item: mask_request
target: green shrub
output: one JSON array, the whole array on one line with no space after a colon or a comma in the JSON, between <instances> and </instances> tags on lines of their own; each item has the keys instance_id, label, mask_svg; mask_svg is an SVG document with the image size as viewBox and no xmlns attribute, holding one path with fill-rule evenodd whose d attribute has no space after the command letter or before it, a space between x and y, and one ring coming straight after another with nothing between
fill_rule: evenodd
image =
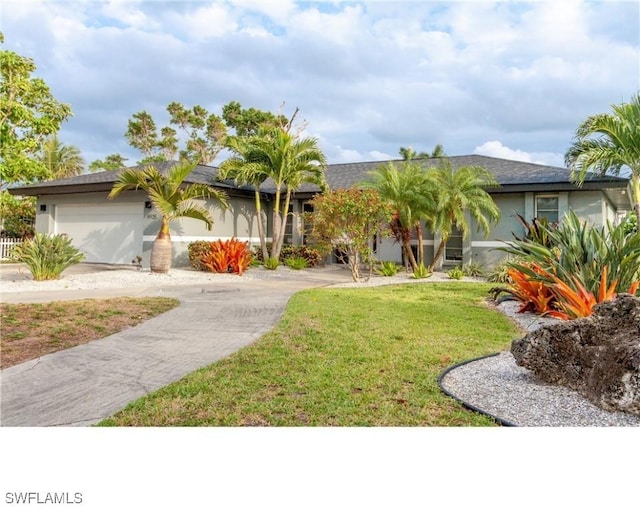
<instances>
[{"instance_id":1,"label":"green shrub","mask_svg":"<svg viewBox=\"0 0 640 512\"><path fill-rule=\"evenodd\" d=\"M0 215L2 231L0 233L1 237L14 238L32 238L35 232L34 228L35 222L35 207L36 201L35 197L29 197L18 199L5 190L0 193Z\"/></svg>"},{"instance_id":2,"label":"green shrub","mask_svg":"<svg viewBox=\"0 0 640 512\"><path fill-rule=\"evenodd\" d=\"M191 268L202 271L208 270L202 263L202 258L210 251L211 247L211 243L207 241L200 241L191 242L188 246L188 255Z\"/></svg>"},{"instance_id":3,"label":"green shrub","mask_svg":"<svg viewBox=\"0 0 640 512\"><path fill-rule=\"evenodd\" d=\"M487 276L487 280L491 282L507 284L511 282L509 274L509 269L513 268L513 264L521 261L513 257L506 257L491 269Z\"/></svg>"},{"instance_id":4,"label":"green shrub","mask_svg":"<svg viewBox=\"0 0 640 512\"><path fill-rule=\"evenodd\" d=\"M314 267L321 263L322 257L318 250L311 246L306 246L284 245L281 250L278 262L286 264L286 259L293 257L303 257L307 262L307 267ZM263 255L260 247L253 248L253 255L255 260L260 263L263 263ZM271 252L272 242L267 242L267 249L269 253Z\"/></svg>"},{"instance_id":5,"label":"green shrub","mask_svg":"<svg viewBox=\"0 0 640 512\"><path fill-rule=\"evenodd\" d=\"M447 272L447 276L451 279L459 280L463 278L465 274L462 269L458 266L457 266L452 269L451 269Z\"/></svg>"},{"instance_id":6,"label":"green shrub","mask_svg":"<svg viewBox=\"0 0 640 512\"><path fill-rule=\"evenodd\" d=\"M63 271L71 265L81 262L84 258L84 254L71 245L71 240L65 235L47 235L40 233L36 233L33 238L25 241L13 248L11 255L12 260L25 264L36 281L58 279Z\"/></svg>"},{"instance_id":7,"label":"green shrub","mask_svg":"<svg viewBox=\"0 0 640 512\"><path fill-rule=\"evenodd\" d=\"M265 269L270 270L275 270L279 267L280 263L278 259L270 257L263 261L263 265Z\"/></svg>"},{"instance_id":8,"label":"green shrub","mask_svg":"<svg viewBox=\"0 0 640 512\"><path fill-rule=\"evenodd\" d=\"M413 279L422 279L430 277L433 273L421 262L418 266L414 271L412 275Z\"/></svg>"},{"instance_id":9,"label":"green shrub","mask_svg":"<svg viewBox=\"0 0 640 512\"><path fill-rule=\"evenodd\" d=\"M465 276L474 277L482 277L485 275L485 271L481 265L477 263L470 262L462 265L462 270Z\"/></svg>"},{"instance_id":10,"label":"green shrub","mask_svg":"<svg viewBox=\"0 0 640 512\"><path fill-rule=\"evenodd\" d=\"M393 276L397 274L403 267L392 261L383 261L379 263L379 267L375 270L376 274L389 277L389 276Z\"/></svg>"},{"instance_id":11,"label":"green shrub","mask_svg":"<svg viewBox=\"0 0 640 512\"><path fill-rule=\"evenodd\" d=\"M635 211L630 211L626 216L621 222L623 231L624 231L625 235L630 235L635 233L639 231L638 228L638 220Z\"/></svg>"},{"instance_id":12,"label":"green shrub","mask_svg":"<svg viewBox=\"0 0 640 512\"><path fill-rule=\"evenodd\" d=\"M290 257L299 257L305 259L308 267L314 267L321 263L322 257L319 251L313 247L309 246L298 246L288 245L283 247L281 251L280 260L283 261Z\"/></svg>"},{"instance_id":13,"label":"green shrub","mask_svg":"<svg viewBox=\"0 0 640 512\"><path fill-rule=\"evenodd\" d=\"M308 263L306 259L300 256L293 256L286 258L284 262L286 266L287 266L294 270L300 270L304 269L308 267Z\"/></svg>"}]
</instances>

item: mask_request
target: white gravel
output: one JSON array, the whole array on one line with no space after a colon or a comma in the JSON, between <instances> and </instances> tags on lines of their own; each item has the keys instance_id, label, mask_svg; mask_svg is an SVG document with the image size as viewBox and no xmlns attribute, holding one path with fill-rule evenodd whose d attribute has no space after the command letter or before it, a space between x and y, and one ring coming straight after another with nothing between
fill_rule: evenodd
<instances>
[{"instance_id":1,"label":"white gravel","mask_svg":"<svg viewBox=\"0 0 640 512\"><path fill-rule=\"evenodd\" d=\"M640 426L640 416L619 412L608 412L594 405L578 393L566 387L548 384L535 377L532 372L517 365L510 352L503 352L497 355L469 362L453 368L441 380L442 387L448 392L464 402L493 416L522 427L589 427L612 426ZM510 301L498 305L498 309L513 319L527 331L532 331L544 325L560 322L559 320L541 317L528 313L517 314L518 303Z\"/></svg>"},{"instance_id":2,"label":"white gravel","mask_svg":"<svg viewBox=\"0 0 640 512\"><path fill-rule=\"evenodd\" d=\"M17 292L49 291L60 290L87 290L121 288L144 288L160 286L171 286L208 283L215 282L235 282L256 279L255 274L245 274L241 276L226 274L213 274L186 269L173 269L167 274L152 273L147 269L138 270L137 269L112 269L95 272L65 275L60 280L34 281L28 272L16 272L9 276L3 276L0 282L0 292L12 293Z\"/></svg>"},{"instance_id":3,"label":"white gravel","mask_svg":"<svg viewBox=\"0 0 640 512\"><path fill-rule=\"evenodd\" d=\"M88 290L122 288L144 288L168 286L247 282L259 280L296 279L311 279L320 278L338 281L331 287L364 287L406 283L426 283L438 281L451 281L445 274L437 271L429 279L417 280L404 272L392 277L372 276L370 280L354 283L348 270L341 266L329 266L303 270L293 270L284 266L272 271L257 267L248 269L243 275L209 273L182 268L171 268L168 274L151 273L149 269L138 270L133 267L124 266L95 265L79 266L62 274L61 279L44 281L34 281L28 271L13 264L10 268L0 266L0 293L66 290ZM466 282L474 279L465 278Z\"/></svg>"}]
</instances>

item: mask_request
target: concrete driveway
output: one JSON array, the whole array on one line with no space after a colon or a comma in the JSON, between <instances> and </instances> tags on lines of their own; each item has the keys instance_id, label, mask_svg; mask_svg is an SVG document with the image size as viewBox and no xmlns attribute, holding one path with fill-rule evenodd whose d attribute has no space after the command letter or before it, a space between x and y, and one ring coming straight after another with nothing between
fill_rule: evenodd
<instances>
[{"instance_id":1,"label":"concrete driveway","mask_svg":"<svg viewBox=\"0 0 640 512\"><path fill-rule=\"evenodd\" d=\"M181 378L189 373L224 357L253 342L273 328L281 316L290 297L297 291L348 280L348 272L319 272L297 278L221 284L214 286L179 286L154 290L105 290L107 296L161 295L175 297L181 301L180 306L133 328L90 343L44 356L0 371L0 425L5 426L85 426L94 424L118 411L132 401ZM87 296L86 292L61 291L47 293L46 300L65 300ZM42 301L43 297L34 292L25 293L29 301ZM100 291L92 291L100 297Z\"/></svg>"}]
</instances>

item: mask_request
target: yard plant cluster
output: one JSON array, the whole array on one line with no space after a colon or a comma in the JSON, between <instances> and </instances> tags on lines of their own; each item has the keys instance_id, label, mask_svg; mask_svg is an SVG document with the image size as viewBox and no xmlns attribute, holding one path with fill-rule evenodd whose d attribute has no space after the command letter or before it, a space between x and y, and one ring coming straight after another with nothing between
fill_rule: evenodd
<instances>
[{"instance_id":1,"label":"yard plant cluster","mask_svg":"<svg viewBox=\"0 0 640 512\"><path fill-rule=\"evenodd\" d=\"M612 299L619 293L637 294L640 283L640 232L629 228L625 221L615 226L595 227L582 220L571 210L559 225L534 221L526 226L526 235L507 242L503 250L512 256L506 264L508 286L492 288L495 297L506 295L514 297L522 303L521 311L530 311L563 319L570 319L589 316L595 304Z\"/></svg>"},{"instance_id":2,"label":"yard plant cluster","mask_svg":"<svg viewBox=\"0 0 640 512\"><path fill-rule=\"evenodd\" d=\"M315 267L321 262L322 257L319 251L313 247L307 246L285 245L281 248L279 259L269 257L265 260L260 248L251 251L248 243L232 238L226 241L218 240L211 242L201 240L190 243L188 247L189 261L192 269L204 271L210 271L216 273L230 273L241 274L252 265L261 265L270 270L275 270L281 263L295 270ZM267 243L269 252L271 243Z\"/></svg>"}]
</instances>

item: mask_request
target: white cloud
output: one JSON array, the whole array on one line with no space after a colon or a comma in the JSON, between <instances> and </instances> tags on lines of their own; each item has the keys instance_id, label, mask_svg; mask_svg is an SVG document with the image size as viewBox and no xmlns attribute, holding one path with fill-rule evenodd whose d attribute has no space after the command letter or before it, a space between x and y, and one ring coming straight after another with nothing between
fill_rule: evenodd
<instances>
[{"instance_id":1,"label":"white cloud","mask_svg":"<svg viewBox=\"0 0 640 512\"><path fill-rule=\"evenodd\" d=\"M134 27L139 29L148 30L157 26L157 24L133 3L127 0L111 0L102 6L101 10L103 15L119 22L128 27Z\"/></svg>"},{"instance_id":2,"label":"white cloud","mask_svg":"<svg viewBox=\"0 0 640 512\"><path fill-rule=\"evenodd\" d=\"M35 58L39 74L60 100L70 103L76 116L63 127L60 139L97 158L127 147L123 135L130 115L146 108L161 126L166 123L165 107L172 99L190 106L201 104L214 113L229 101L238 101L244 106L276 111L283 100L291 112L297 105L332 162L395 158L401 145L426 151L441 143L449 155L470 154L473 148L498 153L502 156L559 165L578 124L589 115L610 110L610 105L629 99L639 88L640 58L637 24L640 8L637 3L583 2L357 2L343 3L246 0L197 2L43 2L6 0L3 9L4 47Z\"/></svg>"},{"instance_id":3,"label":"white cloud","mask_svg":"<svg viewBox=\"0 0 640 512\"><path fill-rule=\"evenodd\" d=\"M563 167L563 157L561 154L545 152L541 153L523 151L518 149L513 149L506 146L499 141L494 140L485 142L479 146L476 146L473 152L475 154L517 161L527 162L546 165Z\"/></svg>"}]
</instances>

